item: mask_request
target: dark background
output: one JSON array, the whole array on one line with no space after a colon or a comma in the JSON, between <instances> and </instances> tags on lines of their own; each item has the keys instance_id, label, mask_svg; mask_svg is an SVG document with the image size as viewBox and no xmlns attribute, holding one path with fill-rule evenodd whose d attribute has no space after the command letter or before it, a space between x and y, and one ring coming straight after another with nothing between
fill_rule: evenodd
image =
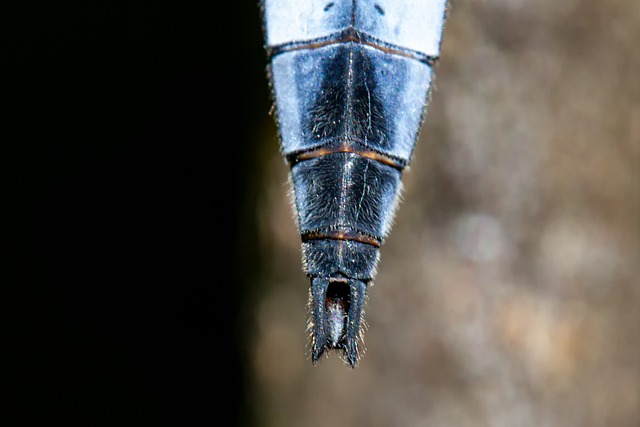
<instances>
[{"instance_id":1,"label":"dark background","mask_svg":"<svg viewBox=\"0 0 640 427\"><path fill-rule=\"evenodd\" d=\"M251 192L257 164L254 147L256 117L267 114L268 104L258 2L177 2L130 1L125 4L90 1L78 5L61 2L30 3L6 11L4 67L11 75L5 82L3 138L0 147L0 337L0 382L4 395L0 419L1 426L36 425L130 426L161 425L210 425L215 422L250 424L251 413L246 404L243 314L250 309L249 291L257 256L253 243L255 229Z\"/></svg>"}]
</instances>

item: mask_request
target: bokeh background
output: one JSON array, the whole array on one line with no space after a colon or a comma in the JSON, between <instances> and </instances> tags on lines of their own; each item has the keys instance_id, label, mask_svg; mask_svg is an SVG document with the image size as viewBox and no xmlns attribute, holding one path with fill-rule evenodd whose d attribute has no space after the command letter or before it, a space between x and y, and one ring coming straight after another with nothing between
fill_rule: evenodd
<instances>
[{"instance_id":1,"label":"bokeh background","mask_svg":"<svg viewBox=\"0 0 640 427\"><path fill-rule=\"evenodd\" d=\"M314 367L310 361L306 324L307 280L300 268L300 244L290 210L286 166L276 149L278 137L270 119L263 118L264 178L259 181L257 216L262 267L249 348L252 402L257 409L257 426L310 426L325 423L353 426L496 426L640 426L640 41L640 3L621 0L524 1L520 0L452 1L431 101L411 167L404 175L404 192L393 230L383 246L378 276L369 292L364 358L354 371L333 354Z\"/></svg>"},{"instance_id":2,"label":"bokeh background","mask_svg":"<svg viewBox=\"0 0 640 427\"><path fill-rule=\"evenodd\" d=\"M125 2L88 1L80 2L12 2L3 7L3 104L0 150L0 393L0 426L211 426L302 427L326 424L355 427L474 426L639 426L640 407L640 2L624 0L452 0L430 105L410 169L404 175L404 192L392 232L382 248L379 271L366 304L365 356L354 370L333 354L312 366L306 329L308 280L302 272L299 239L289 203L288 168L280 154L267 77L258 1L131 1Z\"/></svg>"}]
</instances>

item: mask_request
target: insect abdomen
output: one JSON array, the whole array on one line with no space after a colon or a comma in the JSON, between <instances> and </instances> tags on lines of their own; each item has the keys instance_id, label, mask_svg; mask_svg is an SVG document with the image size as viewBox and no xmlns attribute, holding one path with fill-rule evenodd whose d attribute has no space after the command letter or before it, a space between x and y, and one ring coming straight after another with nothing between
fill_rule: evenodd
<instances>
[{"instance_id":1,"label":"insect abdomen","mask_svg":"<svg viewBox=\"0 0 640 427\"><path fill-rule=\"evenodd\" d=\"M367 286L374 277L382 243L390 229L401 187L402 170L409 164L428 97L434 57L430 55L438 51L441 26L415 39L400 22L411 18L410 11L391 3L387 6L371 2L302 2L297 8L287 0L274 1L280 8L266 4L267 40L283 42L270 48L271 59L269 69L276 106L282 151L289 162L302 245L305 272L311 279L313 359L314 364L325 349L341 349L347 361L353 366L357 362L362 312ZM429 0L416 4L424 11L429 6L440 5L440 25L444 16L444 2ZM285 6L292 26L290 30L273 26L285 13ZM302 22L302 16L314 18L309 22ZM299 19L303 29L295 29ZM393 41L412 45L394 45Z\"/></svg>"}]
</instances>

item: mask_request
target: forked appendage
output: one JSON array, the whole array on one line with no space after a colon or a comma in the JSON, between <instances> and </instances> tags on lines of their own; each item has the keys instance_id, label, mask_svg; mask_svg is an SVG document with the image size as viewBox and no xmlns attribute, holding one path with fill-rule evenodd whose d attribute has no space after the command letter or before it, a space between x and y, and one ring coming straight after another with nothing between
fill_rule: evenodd
<instances>
[{"instance_id":1,"label":"forked appendage","mask_svg":"<svg viewBox=\"0 0 640 427\"><path fill-rule=\"evenodd\" d=\"M312 361L315 365L322 354L327 350L342 350L343 359L354 368L357 363L359 355L358 350L358 344L361 339L361 327L363 323L363 310L366 294L367 284L363 281L341 277L333 277L331 278L312 278L311 283L310 301L312 308L312 316L310 320L310 325L312 344Z\"/></svg>"}]
</instances>

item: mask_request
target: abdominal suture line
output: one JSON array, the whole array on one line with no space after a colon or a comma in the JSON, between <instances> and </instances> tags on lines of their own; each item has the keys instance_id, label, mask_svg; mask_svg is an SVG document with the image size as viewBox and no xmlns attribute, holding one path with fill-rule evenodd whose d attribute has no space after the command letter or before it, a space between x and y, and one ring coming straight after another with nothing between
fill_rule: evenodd
<instances>
[{"instance_id":1,"label":"abdominal suture line","mask_svg":"<svg viewBox=\"0 0 640 427\"><path fill-rule=\"evenodd\" d=\"M331 154L340 153L352 153L381 163L402 171L406 166L403 162L381 153L371 150L345 145L340 145L342 146L322 147L300 153L290 157L289 160L290 164L293 165L299 162Z\"/></svg>"},{"instance_id":2,"label":"abdominal suture line","mask_svg":"<svg viewBox=\"0 0 640 427\"><path fill-rule=\"evenodd\" d=\"M334 240L353 241L370 245L380 249L381 244L380 240L375 237L356 231L344 229L335 229L312 231L301 234L302 241L307 242L313 240Z\"/></svg>"},{"instance_id":3,"label":"abdominal suture line","mask_svg":"<svg viewBox=\"0 0 640 427\"><path fill-rule=\"evenodd\" d=\"M326 46L351 42L357 43L374 48L389 54L402 56L423 62L432 67L433 67L440 57L432 56L410 49L397 46L384 42L357 30L352 27L347 28L347 29L328 36L308 41L292 42L281 45L268 48L268 56L271 57L286 52L306 49L311 50L318 49Z\"/></svg>"}]
</instances>

